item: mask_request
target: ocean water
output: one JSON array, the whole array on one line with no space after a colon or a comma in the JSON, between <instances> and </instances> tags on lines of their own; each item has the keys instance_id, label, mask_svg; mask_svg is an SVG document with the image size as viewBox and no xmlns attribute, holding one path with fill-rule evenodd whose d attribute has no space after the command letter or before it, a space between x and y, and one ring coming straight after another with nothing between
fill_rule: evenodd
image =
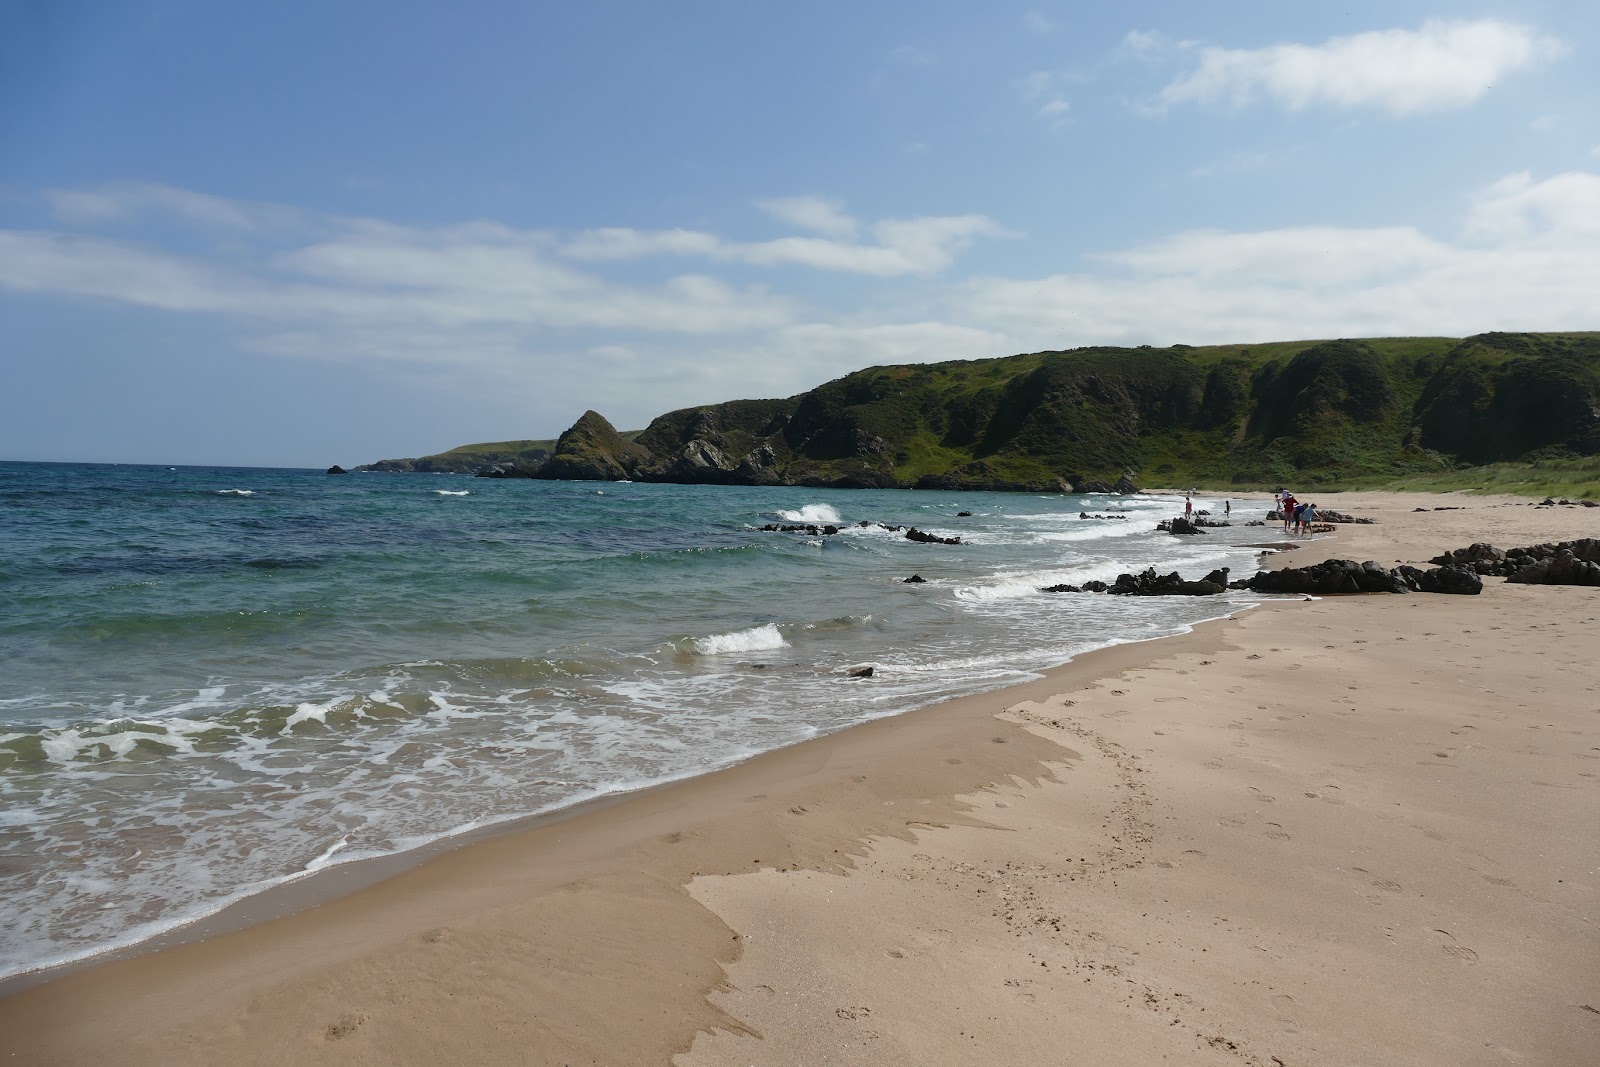
<instances>
[{"instance_id":1,"label":"ocean water","mask_svg":"<svg viewBox=\"0 0 1600 1067\"><path fill-rule=\"evenodd\" d=\"M1263 530L1238 527L1182 539L1154 531L1174 505L1152 498L481 480L450 475L327 474L303 470L0 463L0 900L0 977L134 943L327 865L407 850L455 833L725 766L760 752L945 698L1010 684L1095 647L1171 634L1249 603L1247 593L1199 599L1042 595L1038 587L1156 566L1194 577L1223 564L1249 574ZM961 546L917 544L880 529L855 527L829 538L758 531L768 521L908 524L965 540ZM1082 521L1080 510L1122 513L1126 521Z\"/></svg>"}]
</instances>

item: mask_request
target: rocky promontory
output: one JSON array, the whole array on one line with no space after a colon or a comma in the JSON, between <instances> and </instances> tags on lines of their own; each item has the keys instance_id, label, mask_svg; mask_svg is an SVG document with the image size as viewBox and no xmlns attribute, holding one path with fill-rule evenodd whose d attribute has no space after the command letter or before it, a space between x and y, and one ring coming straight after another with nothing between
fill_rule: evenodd
<instances>
[{"instance_id":1,"label":"rocky promontory","mask_svg":"<svg viewBox=\"0 0 1600 1067\"><path fill-rule=\"evenodd\" d=\"M1499 462L1600 454L1600 335L1490 333L1467 338L1345 339L1250 345L1115 348L1102 346L994 358L866 368L789 398L735 401L684 408L658 416L642 431L621 433L595 411L587 411L557 442L525 441L469 446L421 459L381 461L368 469L473 471L495 476L720 484L1130 494L1146 483L1314 486ZM1362 521L1324 511L1324 522Z\"/></svg>"}]
</instances>

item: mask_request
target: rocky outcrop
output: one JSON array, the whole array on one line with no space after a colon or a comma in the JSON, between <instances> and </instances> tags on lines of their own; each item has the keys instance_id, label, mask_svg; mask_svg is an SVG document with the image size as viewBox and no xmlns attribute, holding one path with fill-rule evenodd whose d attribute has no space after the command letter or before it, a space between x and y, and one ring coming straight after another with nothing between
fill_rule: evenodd
<instances>
[{"instance_id":1,"label":"rocky outcrop","mask_svg":"<svg viewBox=\"0 0 1600 1067\"><path fill-rule=\"evenodd\" d=\"M950 545L958 545L962 543L959 536L946 538L922 531L913 527L905 532L905 538L914 542Z\"/></svg>"},{"instance_id":2,"label":"rocky outcrop","mask_svg":"<svg viewBox=\"0 0 1600 1067\"><path fill-rule=\"evenodd\" d=\"M870 522L863 520L853 525L859 528L877 528L892 532L903 533L904 539L919 543L951 545L961 545L963 540L958 536L948 538L925 532L915 527ZM768 523L759 528L761 532L802 533L812 536L834 536L847 527L831 524L791 523L786 524Z\"/></svg>"},{"instance_id":3,"label":"rocky outcrop","mask_svg":"<svg viewBox=\"0 0 1600 1067\"><path fill-rule=\"evenodd\" d=\"M1484 542L1441 554L1430 561L1436 564L1469 568L1477 575L1501 576L1516 584L1557 584L1596 585L1595 575L1600 573L1600 539L1586 538L1568 542L1552 543L1502 550Z\"/></svg>"},{"instance_id":4,"label":"rocky outcrop","mask_svg":"<svg viewBox=\"0 0 1600 1067\"><path fill-rule=\"evenodd\" d=\"M1600 564L1579 557L1570 550L1564 549L1551 558L1538 560L1518 570L1506 579L1508 583L1523 584L1547 584L1600 586Z\"/></svg>"},{"instance_id":5,"label":"rocky outcrop","mask_svg":"<svg viewBox=\"0 0 1600 1067\"><path fill-rule=\"evenodd\" d=\"M1325 510L1318 508L1316 512L1315 521L1321 523L1346 524L1361 524L1365 525L1376 524L1376 520L1365 517L1357 517L1337 511ZM1276 509L1268 513L1268 521L1283 521L1283 515L1281 511Z\"/></svg>"},{"instance_id":6,"label":"rocky outcrop","mask_svg":"<svg viewBox=\"0 0 1600 1067\"><path fill-rule=\"evenodd\" d=\"M1167 520L1162 520L1158 525L1158 530L1177 535L1191 535L1202 534L1201 524L1193 520L1182 517L1177 517Z\"/></svg>"},{"instance_id":7,"label":"rocky outcrop","mask_svg":"<svg viewBox=\"0 0 1600 1067\"><path fill-rule=\"evenodd\" d=\"M1200 580L1192 581L1183 579L1177 571L1159 576L1153 566L1139 574L1123 573L1111 585L1101 581L1089 581L1080 586L1061 584L1044 587L1040 590L1047 593L1080 592L1097 592L1126 596L1200 596L1221 594L1229 589L1228 568L1215 569Z\"/></svg>"},{"instance_id":8,"label":"rocky outcrop","mask_svg":"<svg viewBox=\"0 0 1600 1067\"><path fill-rule=\"evenodd\" d=\"M1374 561L1359 563L1349 560L1335 559L1305 567L1258 572L1253 578L1232 583L1231 588L1274 593L1326 595L1360 593L1406 593L1411 591L1473 595L1482 591L1482 579L1470 568L1453 564L1425 571L1407 565L1390 571Z\"/></svg>"},{"instance_id":9,"label":"rocky outcrop","mask_svg":"<svg viewBox=\"0 0 1600 1067\"><path fill-rule=\"evenodd\" d=\"M1140 492L1140 488L1135 481L1131 472L1125 470L1113 487L1113 492L1124 495L1134 495Z\"/></svg>"},{"instance_id":10,"label":"rocky outcrop","mask_svg":"<svg viewBox=\"0 0 1600 1067\"><path fill-rule=\"evenodd\" d=\"M1403 564L1394 571L1412 591L1447 594L1476 595L1482 592L1483 585L1481 577L1473 569L1464 566L1448 565L1426 570Z\"/></svg>"},{"instance_id":11,"label":"rocky outcrop","mask_svg":"<svg viewBox=\"0 0 1600 1067\"><path fill-rule=\"evenodd\" d=\"M1245 588L1258 592L1286 593L1290 594L1403 593L1410 591L1408 583L1374 561L1362 563L1341 559L1333 559L1311 566L1259 572L1251 578L1234 584L1235 588Z\"/></svg>"},{"instance_id":12,"label":"rocky outcrop","mask_svg":"<svg viewBox=\"0 0 1600 1067\"><path fill-rule=\"evenodd\" d=\"M544 479L589 480L628 480L650 457L648 450L623 438L609 421L593 410L589 410L570 428L558 438L553 456L531 475Z\"/></svg>"},{"instance_id":13,"label":"rocky outcrop","mask_svg":"<svg viewBox=\"0 0 1600 1067\"><path fill-rule=\"evenodd\" d=\"M326 473L329 475L344 475L349 473L347 470L336 464L327 469Z\"/></svg>"}]
</instances>

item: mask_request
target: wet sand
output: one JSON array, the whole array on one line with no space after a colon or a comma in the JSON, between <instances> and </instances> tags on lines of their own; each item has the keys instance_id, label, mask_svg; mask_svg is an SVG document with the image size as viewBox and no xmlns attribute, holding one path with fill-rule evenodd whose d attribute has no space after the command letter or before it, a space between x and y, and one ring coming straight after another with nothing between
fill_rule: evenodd
<instances>
[{"instance_id":1,"label":"wet sand","mask_svg":"<svg viewBox=\"0 0 1600 1067\"><path fill-rule=\"evenodd\" d=\"M1035 682L871 724L554 822L472 843L381 883L261 925L68 975L0 1001L0 1054L25 1063L841 1063L1594 1064L1600 1038L1600 589L1509 585L1491 578L1478 598L1416 594L1277 601L1181 637L1091 653ZM1498 498L1328 493L1317 504L1378 518L1278 558L1289 566L1335 555L1390 564L1485 540L1503 547L1600 534L1600 509L1536 508Z\"/></svg>"}]
</instances>

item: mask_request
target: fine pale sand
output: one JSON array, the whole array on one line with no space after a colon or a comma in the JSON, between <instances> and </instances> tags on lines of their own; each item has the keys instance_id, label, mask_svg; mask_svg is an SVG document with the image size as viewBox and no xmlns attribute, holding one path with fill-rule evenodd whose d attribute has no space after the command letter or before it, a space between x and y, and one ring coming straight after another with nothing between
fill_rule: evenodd
<instances>
[{"instance_id":1,"label":"fine pale sand","mask_svg":"<svg viewBox=\"0 0 1600 1067\"><path fill-rule=\"evenodd\" d=\"M463 847L373 887L262 925L68 975L0 1001L0 1056L31 1064L913 1064L1592 1065L1600 1062L1600 588L1513 586L1489 578L1482 596L1380 595L1275 602L1174 639L1095 652L1028 685L936 706L755 759L736 768ZM1328 493L1317 504L1378 518L1278 558L1286 566L1337 556L1394 564L1483 540L1505 547L1600 534L1600 509L1536 508L1505 499Z\"/></svg>"}]
</instances>

